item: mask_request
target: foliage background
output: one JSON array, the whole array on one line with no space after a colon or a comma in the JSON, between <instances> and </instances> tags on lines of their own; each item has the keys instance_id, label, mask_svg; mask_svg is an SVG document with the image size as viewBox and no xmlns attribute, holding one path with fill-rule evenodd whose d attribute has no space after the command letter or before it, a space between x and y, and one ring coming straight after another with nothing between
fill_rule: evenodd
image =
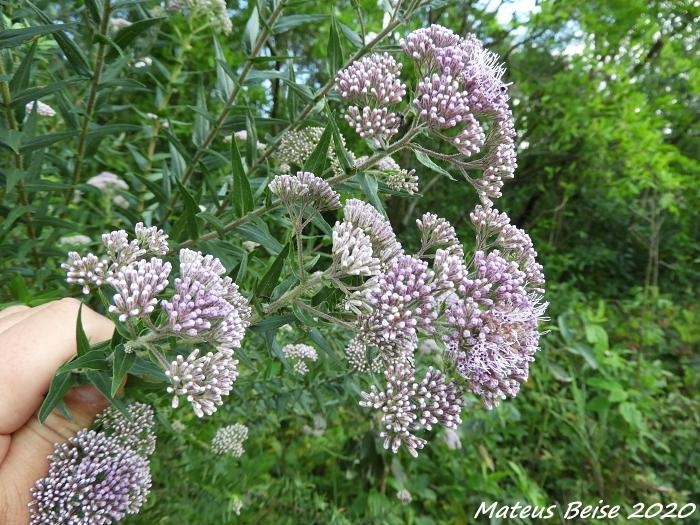
<instances>
[{"instance_id":1,"label":"foliage background","mask_svg":"<svg viewBox=\"0 0 700 525\"><path fill-rule=\"evenodd\" d=\"M275 321L291 324L319 346L324 354L305 379L294 378L278 356L285 332L272 339L266 326L253 329L243 349L245 370L227 404L204 422L157 400L160 444L154 458L154 490L147 507L127 524L311 523L473 523L480 501L564 506L572 500L623 505L700 501L700 306L697 299L700 269L699 171L697 33L698 5L690 1L598 1L542 0L534 12L515 11L511 20L501 16L509 4L438 0L403 22L396 35L437 22L462 34L473 31L506 62L519 135L519 168L497 205L531 234L548 278L549 328L527 386L517 398L488 413L474 404L460 428L461 448L453 449L438 435L416 460L383 452L365 415L356 405L359 386L339 370L344 340L290 314ZM116 2L112 12L140 25L114 47L94 31L99 2L4 1L0 55L4 117L0 135L0 303L37 304L70 294L60 267L67 248L58 244L62 236L82 233L96 240L102 232L144 220L164 226L176 243L199 238L198 247L219 256L241 283L258 283L287 233L283 219L236 231L235 241L200 240L250 210L240 203L221 216L199 211L230 189L230 156L222 137L240 129L268 144L301 115L307 123L327 119L318 95L339 66L363 45L357 33L380 32L385 6L374 1L290 2L255 61L248 61L253 3L227 1L234 31L214 44L205 22L162 10L156 1ZM398 160L419 173L423 197L418 201L390 195L384 204L405 245L413 243L412 223L427 210L451 220L464 240L471 236L467 216L476 199L469 187L430 172L409 155ZM213 458L208 445L218 425L244 421L251 430L241 459ZM83 182L104 169L121 175L131 188L119 193L130 205L123 209ZM237 75L252 67L232 111L218 120L226 94L237 87L224 81L223 62ZM19 41L11 30L57 22L76 23L67 34L47 31ZM29 115L19 130L25 103L40 97L60 113L52 120ZM350 150L360 154L368 150L338 118ZM249 180L256 201L270 174L261 169ZM400 505L395 493L405 486L413 496L410 505ZM239 242L247 238L263 245L249 254ZM137 69L134 62L148 55L153 65ZM392 33L380 46L392 49L398 43ZM256 164L255 148L247 147L247 164ZM95 89L91 88L97 66L103 68ZM239 517L232 509L239 499L243 504ZM341 109L331 96L330 111Z\"/></svg>"}]
</instances>

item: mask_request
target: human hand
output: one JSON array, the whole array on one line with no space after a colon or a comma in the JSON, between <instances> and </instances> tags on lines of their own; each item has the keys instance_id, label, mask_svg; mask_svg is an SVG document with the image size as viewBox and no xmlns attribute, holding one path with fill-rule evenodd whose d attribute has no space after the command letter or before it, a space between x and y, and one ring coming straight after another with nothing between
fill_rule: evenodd
<instances>
[{"instance_id":1,"label":"human hand","mask_svg":"<svg viewBox=\"0 0 700 525\"><path fill-rule=\"evenodd\" d=\"M96 415L110 403L93 387L86 385L72 389L64 399L75 420L69 420L56 411L52 412L43 424L38 421L37 413L57 368L76 353L75 330L80 302L74 299L62 299L33 308L13 306L0 311L0 522L4 525L26 525L29 520L28 504L31 499L30 488L49 471L47 456L53 452L55 443L65 442L80 429L90 426ZM110 339L115 328L111 321L83 305L81 317L84 330L91 344Z\"/></svg>"}]
</instances>

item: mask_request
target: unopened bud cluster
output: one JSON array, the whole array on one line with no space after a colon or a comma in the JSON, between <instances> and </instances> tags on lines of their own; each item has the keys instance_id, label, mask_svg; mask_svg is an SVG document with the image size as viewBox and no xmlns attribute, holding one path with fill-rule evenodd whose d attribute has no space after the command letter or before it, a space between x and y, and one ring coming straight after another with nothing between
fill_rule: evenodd
<instances>
[{"instance_id":1,"label":"unopened bud cluster","mask_svg":"<svg viewBox=\"0 0 700 525\"><path fill-rule=\"evenodd\" d=\"M167 235L155 227L147 228L140 223L135 227L135 239L131 240L123 229L102 235L105 253L101 258L89 252L85 257L73 251L68 254L72 262L62 265L67 271L67 282L81 285L85 294L93 287L107 285L115 291L108 310L129 326L136 339L124 346L128 353L139 347L137 333L147 341L177 338L183 344L189 346L198 343L206 343L215 350L200 356L199 349L195 349L186 357L179 355L170 364L157 348L144 344L163 365L169 384L166 391L173 396L173 407L178 407L181 395L189 402L198 417L212 414L222 402L222 397L228 395L237 376L237 361L233 356L233 349L240 347L252 314L248 301L239 291L238 287L227 275L223 265L217 258L187 249L182 249L179 254L179 275L172 284L169 279L173 264L156 257L142 258L149 254L164 255L168 252Z\"/></svg>"},{"instance_id":2,"label":"unopened bud cluster","mask_svg":"<svg viewBox=\"0 0 700 525\"><path fill-rule=\"evenodd\" d=\"M45 477L37 481L32 489L32 500L29 505L30 513L30 525L73 524L109 525L138 512L145 502L150 491L151 481L149 458L155 447L154 422L152 409L147 405L136 403L129 406L129 419L113 407L106 409L96 418L96 427L102 427L100 431L85 429L81 430L66 443L56 444L53 452L49 457L49 471Z\"/></svg>"}]
</instances>

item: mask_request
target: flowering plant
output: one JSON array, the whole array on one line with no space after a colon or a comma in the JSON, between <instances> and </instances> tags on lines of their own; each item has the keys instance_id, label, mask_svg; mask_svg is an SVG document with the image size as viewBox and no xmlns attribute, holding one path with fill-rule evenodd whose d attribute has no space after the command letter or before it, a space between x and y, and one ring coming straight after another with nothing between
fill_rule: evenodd
<instances>
[{"instance_id":1,"label":"flowering plant","mask_svg":"<svg viewBox=\"0 0 700 525\"><path fill-rule=\"evenodd\" d=\"M130 412L118 395L128 375L127 396L138 397L144 390L158 390L170 397L173 410L187 404L198 418L212 415L236 387L241 360L252 366L250 336L261 335L268 350L300 377L334 354L343 356L336 366L363 388L356 403L374 412L379 441L394 454L403 448L415 457L436 427L457 428L467 394L475 394L487 409L518 393L538 349L539 324L544 314L544 277L530 238L492 204L516 169L515 132L501 60L472 35L460 36L439 24L405 33L396 52L372 52L374 46L422 6L420 0L395 5L382 32L344 60L339 30L355 34L333 18L329 43L331 77L311 98L289 65L286 77L259 74L257 78L286 82L289 105L287 127L263 135L263 121L248 111L237 121L236 100L256 95L242 87L253 75L262 48L282 23L293 24L300 20L282 17L286 2L255 6L243 34L249 57L235 75L227 63L217 36L232 31L223 2L187 1L169 3L195 20L208 12L216 55L216 88L210 97L220 108L212 117L203 90L197 92L191 153L163 114L177 87L170 79L160 92L159 114L146 113L148 152L128 147L145 175L134 176L131 185L107 170L88 178L84 164L96 98L86 109L64 210L69 213L99 190L106 206L129 226L103 233L96 249L70 250L62 266L67 280L117 322L113 340L91 347L77 324L78 355L59 368L39 415L45 419L72 385L88 381L102 391L124 415ZM415 242L401 242L385 212L383 194L420 199L419 166L473 185L480 202L469 214L475 234L474 250L466 250L449 220L428 211L416 220ZM125 49L144 31L157 27L159 17L144 17L133 23L113 14L110 0L90 21ZM72 465L74 456L112 447L110 439L85 432L72 440L72 449L57 448L54 463ZM238 423L221 429L213 441L214 451L240 456L249 430ZM96 455L102 461L126 462L125 479L150 480L143 469L144 456ZM97 49L94 98L110 52L102 42ZM50 114L41 101L22 107L31 122ZM145 496L126 494L127 503L113 518L137 510ZM196 178L211 169L221 172L219 188ZM153 66L151 57L134 57L133 74ZM397 153L411 151L419 164L399 165ZM170 153L162 165L156 151L165 138ZM69 46L59 27L56 41L65 53ZM184 54L198 30L189 26ZM26 218L29 235L37 235L30 217ZM48 481L35 490L41 502ZM26 186L17 184L19 198L26 198ZM74 188L85 179L81 193Z\"/></svg>"}]
</instances>

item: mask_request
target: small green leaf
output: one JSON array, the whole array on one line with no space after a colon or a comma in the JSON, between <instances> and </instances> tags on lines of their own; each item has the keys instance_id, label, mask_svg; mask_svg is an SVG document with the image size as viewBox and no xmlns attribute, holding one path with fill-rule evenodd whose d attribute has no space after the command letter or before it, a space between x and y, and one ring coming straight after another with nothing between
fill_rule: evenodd
<instances>
[{"instance_id":1,"label":"small green leaf","mask_svg":"<svg viewBox=\"0 0 700 525\"><path fill-rule=\"evenodd\" d=\"M328 151L332 137L333 132L331 126L327 126L320 138L318 143L311 154L307 159L304 165L304 171L308 171L318 176L321 176L329 162Z\"/></svg>"},{"instance_id":2,"label":"small green leaf","mask_svg":"<svg viewBox=\"0 0 700 525\"><path fill-rule=\"evenodd\" d=\"M344 146L339 129L335 120L335 116L331 111L326 101L325 109L328 120L328 126L332 128L334 151L339 161L342 168L346 171L350 170L354 166Z\"/></svg>"},{"instance_id":3,"label":"small green leaf","mask_svg":"<svg viewBox=\"0 0 700 525\"><path fill-rule=\"evenodd\" d=\"M87 371L85 374L89 382L97 388L120 412L128 417L129 413L126 404L111 395L111 379L109 372L93 371Z\"/></svg>"},{"instance_id":4,"label":"small green leaf","mask_svg":"<svg viewBox=\"0 0 700 525\"><path fill-rule=\"evenodd\" d=\"M10 82L10 91L14 99L15 94L24 90L28 87L31 75L31 68L34 58L35 51L37 46L37 41L34 41L22 60L14 74Z\"/></svg>"},{"instance_id":5,"label":"small green leaf","mask_svg":"<svg viewBox=\"0 0 700 525\"><path fill-rule=\"evenodd\" d=\"M113 38L113 44L117 46L118 49L123 50L127 48L137 37L154 25L165 19L165 17L158 17L139 20L134 22L129 25L118 30ZM107 59L109 60L115 58L119 52L115 49L111 47L107 54Z\"/></svg>"},{"instance_id":6,"label":"small green leaf","mask_svg":"<svg viewBox=\"0 0 700 525\"><path fill-rule=\"evenodd\" d=\"M301 25L312 23L324 22L328 17L328 15L312 14L305 14L303 15L291 15L279 17L275 24L273 26L273 34L281 34Z\"/></svg>"},{"instance_id":7,"label":"small green leaf","mask_svg":"<svg viewBox=\"0 0 700 525\"><path fill-rule=\"evenodd\" d=\"M214 36L214 46L216 62L216 89L221 95L222 101L226 101L230 96L233 91L235 86L234 79L230 74L230 67L226 67L227 65L223 51L219 42L216 36Z\"/></svg>"},{"instance_id":8,"label":"small green leaf","mask_svg":"<svg viewBox=\"0 0 700 525\"><path fill-rule=\"evenodd\" d=\"M83 304L81 303L79 308L76 325L76 337L77 355L81 356L88 353L90 350L90 344L88 339L84 331L82 323L82 308Z\"/></svg>"},{"instance_id":9,"label":"small green leaf","mask_svg":"<svg viewBox=\"0 0 700 525\"><path fill-rule=\"evenodd\" d=\"M434 171L449 178L451 180L455 180L451 174L441 167L434 162L430 158L426 153L419 151L414 151L416 157L419 162L433 171Z\"/></svg>"},{"instance_id":10,"label":"small green leaf","mask_svg":"<svg viewBox=\"0 0 700 525\"><path fill-rule=\"evenodd\" d=\"M290 249L290 245L286 244L273 261L268 268L258 284L256 290L256 295L265 297L269 297L277 284Z\"/></svg>"},{"instance_id":11,"label":"small green leaf","mask_svg":"<svg viewBox=\"0 0 700 525\"><path fill-rule=\"evenodd\" d=\"M249 55L251 54L258 37L260 29L260 18L257 6L254 6L249 19L246 24L243 37L244 43L244 50Z\"/></svg>"},{"instance_id":12,"label":"small green leaf","mask_svg":"<svg viewBox=\"0 0 700 525\"><path fill-rule=\"evenodd\" d=\"M255 117L249 107L246 113L246 125L247 139L246 160L249 166L252 166L257 158L257 132L255 120Z\"/></svg>"},{"instance_id":13,"label":"small green leaf","mask_svg":"<svg viewBox=\"0 0 700 525\"><path fill-rule=\"evenodd\" d=\"M270 254L275 255L279 254L283 247L281 243L274 237L270 234L266 224L262 220L255 216L249 223L239 226L235 231L239 233L245 240L250 240L256 242L266 249Z\"/></svg>"},{"instance_id":14,"label":"small green leaf","mask_svg":"<svg viewBox=\"0 0 700 525\"><path fill-rule=\"evenodd\" d=\"M559 381L568 383L572 381L571 376L559 365L555 363L548 363L548 367L553 376Z\"/></svg>"},{"instance_id":15,"label":"small green leaf","mask_svg":"<svg viewBox=\"0 0 700 525\"><path fill-rule=\"evenodd\" d=\"M124 380L126 376L136 359L136 355L132 352L125 352L124 345L118 345L115 349L114 353L113 372L110 395L114 397Z\"/></svg>"},{"instance_id":16,"label":"small green leaf","mask_svg":"<svg viewBox=\"0 0 700 525\"><path fill-rule=\"evenodd\" d=\"M241 217L253 209L253 197L249 181L245 171L237 144L235 139L231 139L231 163L233 175L233 184L231 192L232 194L233 208L237 217Z\"/></svg>"},{"instance_id":17,"label":"small green leaf","mask_svg":"<svg viewBox=\"0 0 700 525\"><path fill-rule=\"evenodd\" d=\"M339 25L340 29L351 44L358 49L362 48L365 45L358 33L345 24L341 22Z\"/></svg>"},{"instance_id":18,"label":"small green leaf","mask_svg":"<svg viewBox=\"0 0 700 525\"><path fill-rule=\"evenodd\" d=\"M106 358L105 353L103 349L94 349L75 357L57 369L57 374L61 374L75 371L86 370L107 370L109 367Z\"/></svg>"},{"instance_id":19,"label":"small green leaf","mask_svg":"<svg viewBox=\"0 0 700 525\"><path fill-rule=\"evenodd\" d=\"M365 194L371 204L383 214L386 215L384 208L378 193L378 184L376 178L367 174L364 172L359 172L355 175L354 179L358 181L362 190Z\"/></svg>"},{"instance_id":20,"label":"small green leaf","mask_svg":"<svg viewBox=\"0 0 700 525\"><path fill-rule=\"evenodd\" d=\"M176 224L176 229L178 230L190 239L195 239L199 237L199 224L197 216L200 211L197 201L187 189L180 181L179 178L174 178L179 191L183 199L184 208L184 212Z\"/></svg>"},{"instance_id":21,"label":"small green leaf","mask_svg":"<svg viewBox=\"0 0 700 525\"><path fill-rule=\"evenodd\" d=\"M55 376L52 380L47 394L43 401L38 414L38 419L42 424L54 409L61 404L64 396L76 382L76 378L71 374L60 374Z\"/></svg>"},{"instance_id":22,"label":"small green leaf","mask_svg":"<svg viewBox=\"0 0 700 525\"><path fill-rule=\"evenodd\" d=\"M634 403L628 402L624 402L619 405L619 411L623 418L628 423L633 427L639 430L643 429L644 425L642 415L637 407Z\"/></svg>"},{"instance_id":23,"label":"small green leaf","mask_svg":"<svg viewBox=\"0 0 700 525\"><path fill-rule=\"evenodd\" d=\"M61 31L67 27L71 27L75 24L68 24L54 25L49 22L48 25L34 26L25 28L7 29L0 32L0 49L15 47L21 45L30 40L36 37Z\"/></svg>"},{"instance_id":24,"label":"small green leaf","mask_svg":"<svg viewBox=\"0 0 700 525\"><path fill-rule=\"evenodd\" d=\"M329 75L331 78L335 78L336 74L342 67L344 63L343 52L339 36L338 27L338 23L335 17L332 17L330 31L329 40L327 48L327 62Z\"/></svg>"},{"instance_id":25,"label":"small green leaf","mask_svg":"<svg viewBox=\"0 0 700 525\"><path fill-rule=\"evenodd\" d=\"M192 140L193 144L199 148L203 145L206 138L209 133L210 127L206 102L206 98L204 94L204 88L200 85L197 91L196 102L196 110L194 117L194 122Z\"/></svg>"}]
</instances>

